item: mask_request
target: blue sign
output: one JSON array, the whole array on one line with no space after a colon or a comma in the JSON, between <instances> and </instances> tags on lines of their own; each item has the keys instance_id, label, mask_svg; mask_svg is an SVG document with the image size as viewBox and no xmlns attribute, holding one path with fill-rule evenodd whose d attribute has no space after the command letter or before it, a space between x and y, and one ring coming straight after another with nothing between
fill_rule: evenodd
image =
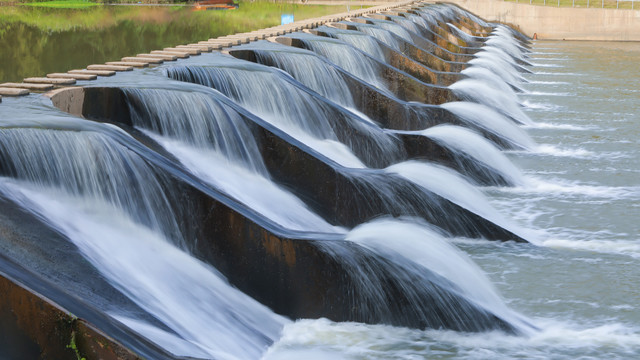
<instances>
[{"instance_id":1,"label":"blue sign","mask_svg":"<svg viewBox=\"0 0 640 360\"><path fill-rule=\"evenodd\" d=\"M281 17L281 25L289 24L294 22L294 15L292 14L282 14Z\"/></svg>"}]
</instances>

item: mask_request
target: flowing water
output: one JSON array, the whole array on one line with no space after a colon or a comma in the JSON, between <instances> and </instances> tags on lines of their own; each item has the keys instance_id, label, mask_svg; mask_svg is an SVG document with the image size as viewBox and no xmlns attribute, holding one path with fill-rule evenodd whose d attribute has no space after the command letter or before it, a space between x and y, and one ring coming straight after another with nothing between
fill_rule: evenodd
<instances>
[{"instance_id":1,"label":"flowing water","mask_svg":"<svg viewBox=\"0 0 640 360\"><path fill-rule=\"evenodd\" d=\"M511 32L500 26L466 72L470 77L450 87L472 102L457 101L442 106L467 122L507 139L515 150L501 151L473 131L446 124L416 132L508 177L513 186L477 187L458 173L438 165L413 160L396 162L382 170L367 169L353 153L369 138L371 148L393 152L393 136L353 112L337 106L354 107L342 75L308 51L276 45L255 45L259 56L291 72L294 78L256 66L220 64L220 55L206 55L185 67L145 70L102 81L122 87L129 102L132 124L176 159L165 159L186 177L237 201L230 207L250 209L252 219L263 218L291 231L332 234L345 241L322 241L315 245L341 266L353 283L353 310L359 322L333 322L326 319L287 320L233 287L213 265L196 259L189 250L195 240L183 220L190 203L180 201L167 176L133 138L110 125L96 124L57 114L46 102L34 98L5 100L0 107L1 194L38 217L68 239L113 287L146 313L147 318L111 310L108 315L175 355L222 359L393 359L632 358L640 355L640 313L637 309L640 282L636 268L640 259L639 226L640 171L637 104L640 97L640 77L628 74L640 54L638 44L536 42L529 53L511 38ZM299 142L332 141L339 145L342 171L391 202L389 209L402 207L407 199L392 196L396 193L438 194L531 241L532 244L449 237L441 230L418 219L381 217L349 229L332 226L290 191L273 182L249 127L250 111ZM355 73L361 70L355 58L338 54L363 54L335 41L326 41L313 49ZM408 29L419 30L405 19L395 18L401 24L375 20L376 24L410 41ZM363 323L369 319L396 324L389 314L429 329L425 330ZM420 18L445 20L456 11L437 5ZM189 73L192 81L218 89L169 81ZM401 189L381 178L412 181ZM469 219L456 213L448 221L461 225ZM370 35L385 36L371 25L362 25ZM335 77L338 90L327 88L327 76ZM288 112L282 97L295 103ZM517 62L533 64L525 72ZM336 126L336 116L343 116L346 122ZM197 67L210 60L210 68Z\"/></svg>"},{"instance_id":2,"label":"flowing water","mask_svg":"<svg viewBox=\"0 0 640 360\"><path fill-rule=\"evenodd\" d=\"M640 77L625 70L632 68L640 55L640 45L625 43L536 42L529 60L535 64L522 86L527 92L518 96L526 106L524 111L534 124L525 129L539 145L530 151L509 152L508 156L523 173L525 184L510 188L485 189L495 207L525 227L536 230L540 245L527 245L460 239L452 241L487 274L510 307L529 317L541 331L525 336L509 336L499 333L468 334L441 330L422 331L388 326L353 323L337 323L326 320L303 320L286 326L281 340L271 347L266 357L270 359L316 358L355 359L603 359L628 359L640 356L640 279L637 268L640 260L640 206L640 155L638 104L640 100Z\"/></svg>"}]
</instances>

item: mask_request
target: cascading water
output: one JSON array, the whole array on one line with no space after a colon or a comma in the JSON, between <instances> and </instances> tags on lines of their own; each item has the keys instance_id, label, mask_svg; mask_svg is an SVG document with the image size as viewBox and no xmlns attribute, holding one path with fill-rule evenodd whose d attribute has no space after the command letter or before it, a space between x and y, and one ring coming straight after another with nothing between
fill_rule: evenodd
<instances>
[{"instance_id":1,"label":"cascading water","mask_svg":"<svg viewBox=\"0 0 640 360\"><path fill-rule=\"evenodd\" d=\"M380 28L376 26L368 24L354 23L348 23L354 26L363 33L373 37L377 39L388 46L397 51L401 51L400 45L395 36L397 36L406 41L411 41L410 36L408 40L405 38L388 30Z\"/></svg>"},{"instance_id":2,"label":"cascading water","mask_svg":"<svg viewBox=\"0 0 640 360\"><path fill-rule=\"evenodd\" d=\"M402 157L402 152L397 141L385 133L369 120L364 120L358 115L348 111L301 87L289 77L279 72L254 64L247 64L248 68L240 68L221 65L217 67L174 67L167 69L168 75L174 79L202 84L219 90L258 116L312 147L322 154L347 167L364 168L365 164L375 167L380 167L393 162Z\"/></svg>"},{"instance_id":3,"label":"cascading water","mask_svg":"<svg viewBox=\"0 0 640 360\"><path fill-rule=\"evenodd\" d=\"M476 125L490 132L497 134L502 138L507 140L514 146L520 148L530 149L534 147L535 143L525 132L504 116L491 108L484 105L470 102L450 102L441 105L442 107L467 121Z\"/></svg>"},{"instance_id":4,"label":"cascading water","mask_svg":"<svg viewBox=\"0 0 640 360\"><path fill-rule=\"evenodd\" d=\"M532 121L523 111L519 103L515 101L509 92L505 93L489 85L482 81L473 79L466 79L456 82L448 87L462 100L474 102L485 105L507 116L520 124L531 125Z\"/></svg>"},{"instance_id":5,"label":"cascading water","mask_svg":"<svg viewBox=\"0 0 640 360\"><path fill-rule=\"evenodd\" d=\"M514 91L522 92L524 91L519 85L509 84L503 80L500 76L496 74L492 71L484 67L480 66L470 66L460 72L472 79L480 80L502 92L507 96L511 98L515 98L515 101L518 101L516 93Z\"/></svg>"},{"instance_id":6,"label":"cascading water","mask_svg":"<svg viewBox=\"0 0 640 360\"><path fill-rule=\"evenodd\" d=\"M0 130L0 153L4 177L0 181L0 192L40 218L66 236L110 283L166 327L159 328L140 320L128 318L126 314L112 313L113 317L123 322L178 356L255 359L270 343L277 339L281 328L287 321L229 285L218 272L179 249L188 240L182 238L176 222L177 214L172 211L172 201L165 197L164 186L151 167L135 154L103 135L89 132L15 128Z\"/></svg>"},{"instance_id":7,"label":"cascading water","mask_svg":"<svg viewBox=\"0 0 640 360\"><path fill-rule=\"evenodd\" d=\"M360 50L375 59L381 62L385 62L386 58L377 40L373 37L357 31L347 30L342 30L335 28L324 26L320 26L316 30L332 36L332 37L340 40Z\"/></svg>"},{"instance_id":8,"label":"cascading water","mask_svg":"<svg viewBox=\"0 0 640 360\"><path fill-rule=\"evenodd\" d=\"M477 214L526 239L538 239L500 215L504 209L513 210L519 223L536 222L546 225L573 216L574 206L565 206L566 212L548 215L547 202L573 202L576 193L594 188L577 186L556 199L550 198L493 146L474 131L447 124L391 135L356 112L338 107L356 108L349 86L357 82L309 51L274 45L253 45L260 62L286 70L308 90L280 71L219 62L221 55L210 55L209 63L165 68L170 77L209 86L229 97L204 87L170 82L153 69L141 76L152 77L158 86L123 86L133 126L161 146L184 166L178 170L250 208L250 214L304 235L326 233L332 240L312 241L348 280L344 293L355 322L341 323L312 319L293 322L279 316L230 285L214 267L189 255L188 209L181 209L166 175L130 150L130 146L98 132L8 128L0 129L0 192L70 239L109 282L150 315L148 319L109 309L108 315L178 356L224 359L259 358L271 343L266 358L354 357L383 358L402 357L477 358L479 348L491 357L549 356L601 358L612 352L620 358L635 356L638 343L634 320L621 320L621 328L566 326L535 318L540 332L526 319L510 310L476 265L446 239L438 229L412 218L374 220L349 230L333 226L306 207L289 183L286 190L273 182L262 158L260 141L254 133L260 124L295 145L289 149L335 160L335 173L357 184L359 203L345 204L356 211L380 205L390 216L418 215L473 232L470 224ZM591 254L611 244L582 239L580 245L591 250L570 254L524 244L496 244L458 237L452 241L480 263L503 289L510 292L509 305L531 312L543 307L542 316L573 320L573 308L584 307L618 319L634 318L633 306L616 300L602 306L579 302L590 295L606 297L606 291L573 298L560 293L581 283L606 288L599 279L619 250L601 258ZM529 88L519 63L526 65L528 50L517 41L512 30L496 25L493 32L463 74L470 77L451 86L459 97L476 102L447 102L441 107L459 118L454 121L506 141L505 148L527 150L537 146L512 120L531 126L530 111L523 112L514 89ZM487 23L453 6L427 6L421 15L357 25L362 35L345 30L326 30L339 41L293 34L314 50L357 76L362 60L385 60L375 39L399 50L398 35L410 42L416 27L435 28L463 16L487 27ZM471 161L516 187L483 187L491 201L459 175L439 165L403 160L400 136L426 137L452 153L457 161ZM308 255L283 247L281 264L304 264ZM391 96L381 97L406 111L391 114L405 114L425 105L403 102ZM508 156L529 162L548 155L517 150ZM608 206L602 197L583 199L576 207ZM547 290L554 295L535 297L528 290L517 296L517 287ZM574 173L599 171L601 164L585 162ZM632 238L619 251L638 257ZM540 281L540 274L557 275L558 285ZM616 191L637 201L636 187ZM607 280L635 281L624 277L625 267ZM541 243L563 248L568 241L551 239ZM263 246L277 253L272 237L264 237ZM443 330L438 327L466 331L492 331L477 335ZM588 134L587 143L602 146L597 134ZM565 237L579 230L549 228ZM586 346L580 340L566 341L566 334L598 344ZM312 284L334 270L322 268ZM521 200L515 195L531 193L538 199ZM483 43L457 29L458 37ZM334 150L323 150L318 141L332 143ZM569 270L584 261L578 276ZM566 126L567 131L584 132L586 128ZM546 128L534 128L534 135L551 132ZM619 236L603 231L588 236ZM436 327L426 331L399 327ZM554 174L565 174L566 169L559 165ZM564 271L552 272L544 269L561 266ZM624 298L636 296L630 289ZM457 206L470 212L452 211ZM591 271L596 262L600 271Z\"/></svg>"},{"instance_id":9,"label":"cascading water","mask_svg":"<svg viewBox=\"0 0 640 360\"><path fill-rule=\"evenodd\" d=\"M262 156L250 130L239 115L228 107L215 101L211 95L205 93L183 92L158 89L143 89L127 88L125 93L129 101L132 121L133 125L144 130L167 150L178 158L184 166L197 176L275 222L288 229L324 232L342 232L340 228L333 227L320 217L308 209L306 205L294 195L272 182L262 160ZM271 206L278 202L283 208Z\"/></svg>"},{"instance_id":10,"label":"cascading water","mask_svg":"<svg viewBox=\"0 0 640 360\"><path fill-rule=\"evenodd\" d=\"M461 156L472 156L476 161L491 169L491 173L485 175L491 178L494 171L501 177L508 180L512 184L518 185L524 182L519 169L513 165L509 159L496 148L494 144L488 141L473 131L463 127L448 125L445 124L432 127L419 132L419 133L451 148ZM500 182L497 178L494 182L498 183Z\"/></svg>"},{"instance_id":11,"label":"cascading water","mask_svg":"<svg viewBox=\"0 0 640 360\"><path fill-rule=\"evenodd\" d=\"M369 21L383 29L387 30L396 35L409 42L412 42L412 37L411 33L400 25L390 21L367 18L365 20Z\"/></svg>"},{"instance_id":12,"label":"cascading water","mask_svg":"<svg viewBox=\"0 0 640 360\"><path fill-rule=\"evenodd\" d=\"M315 36L307 34L296 34L291 36L301 40L313 51L324 57L334 64L359 78L363 81L372 85L382 92L388 93L387 85L384 80L380 75L381 72L380 65L364 53L353 47L337 39Z\"/></svg>"},{"instance_id":13,"label":"cascading water","mask_svg":"<svg viewBox=\"0 0 640 360\"><path fill-rule=\"evenodd\" d=\"M484 195L459 174L447 168L437 165L415 161L406 161L408 162L399 163L385 169L386 172L397 174L455 203L472 212L492 221L494 223L516 234L520 231L515 225L509 222L497 211L493 209Z\"/></svg>"},{"instance_id":14,"label":"cascading water","mask_svg":"<svg viewBox=\"0 0 640 360\"><path fill-rule=\"evenodd\" d=\"M267 43L259 43L252 45L251 49L255 51L259 63L275 66L287 72L294 78L309 88L329 99L346 107L351 108L355 107L353 97L345 80L336 68L327 63L312 52L307 50Z\"/></svg>"}]
</instances>

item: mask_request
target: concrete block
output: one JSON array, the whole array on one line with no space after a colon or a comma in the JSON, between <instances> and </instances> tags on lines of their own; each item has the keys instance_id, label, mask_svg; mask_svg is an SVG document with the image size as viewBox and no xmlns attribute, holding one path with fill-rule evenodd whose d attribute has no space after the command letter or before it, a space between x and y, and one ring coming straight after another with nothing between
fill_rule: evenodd
<instances>
[{"instance_id":1,"label":"concrete block","mask_svg":"<svg viewBox=\"0 0 640 360\"><path fill-rule=\"evenodd\" d=\"M191 55L200 55L202 51L196 48L182 47L184 48L173 47L175 48L165 48L162 50L171 52L175 51L176 52L182 52Z\"/></svg>"},{"instance_id":2,"label":"concrete block","mask_svg":"<svg viewBox=\"0 0 640 360\"><path fill-rule=\"evenodd\" d=\"M124 61L117 61L115 62L106 62L105 64L109 65L124 66L131 66L141 68L150 66L148 62L144 62Z\"/></svg>"},{"instance_id":3,"label":"concrete block","mask_svg":"<svg viewBox=\"0 0 640 360\"><path fill-rule=\"evenodd\" d=\"M93 74L81 74L61 73L51 73L46 75L49 78L72 78L78 80L93 80L97 79L97 75Z\"/></svg>"},{"instance_id":4,"label":"concrete block","mask_svg":"<svg viewBox=\"0 0 640 360\"><path fill-rule=\"evenodd\" d=\"M151 54L164 55L174 56L178 58L187 58L190 56L187 52L183 52L175 50L176 51L174 51L155 50L150 52Z\"/></svg>"},{"instance_id":5,"label":"concrete block","mask_svg":"<svg viewBox=\"0 0 640 360\"><path fill-rule=\"evenodd\" d=\"M197 44L180 45L176 46L176 47L180 49L197 49L201 51L202 52L210 52L214 49L211 45L199 43Z\"/></svg>"},{"instance_id":6,"label":"concrete block","mask_svg":"<svg viewBox=\"0 0 640 360\"><path fill-rule=\"evenodd\" d=\"M93 70L79 69L76 69L68 71L69 74L91 74L104 77L111 76L115 75L116 71L106 70Z\"/></svg>"},{"instance_id":7,"label":"concrete block","mask_svg":"<svg viewBox=\"0 0 640 360\"><path fill-rule=\"evenodd\" d=\"M120 71L132 71L134 67L128 66L121 66L111 65L99 64L96 64L87 66L88 71L89 70L101 70Z\"/></svg>"},{"instance_id":8,"label":"concrete block","mask_svg":"<svg viewBox=\"0 0 640 360\"><path fill-rule=\"evenodd\" d=\"M47 92L44 95L50 98L54 106L73 115L82 116L82 110L84 102L84 87L66 87Z\"/></svg>"},{"instance_id":9,"label":"concrete block","mask_svg":"<svg viewBox=\"0 0 640 360\"><path fill-rule=\"evenodd\" d=\"M173 61L177 60L177 57L173 55L169 55L151 54L137 54L136 57L150 59L160 59L166 61Z\"/></svg>"},{"instance_id":10,"label":"concrete block","mask_svg":"<svg viewBox=\"0 0 640 360\"><path fill-rule=\"evenodd\" d=\"M209 44L219 44L223 46L224 47L229 47L237 45L240 45L241 43L239 39L211 39L206 42Z\"/></svg>"},{"instance_id":11,"label":"concrete block","mask_svg":"<svg viewBox=\"0 0 640 360\"><path fill-rule=\"evenodd\" d=\"M13 88L24 89L40 91L45 91L53 89L54 86L51 84L47 84L25 83L1 83L0 87L7 88Z\"/></svg>"},{"instance_id":12,"label":"concrete block","mask_svg":"<svg viewBox=\"0 0 640 360\"><path fill-rule=\"evenodd\" d=\"M30 90L18 88L2 87L0 85L0 96L21 96L28 95Z\"/></svg>"},{"instance_id":13,"label":"concrete block","mask_svg":"<svg viewBox=\"0 0 640 360\"><path fill-rule=\"evenodd\" d=\"M23 82L28 83L41 83L45 84L64 85L72 85L76 83L75 79L50 78L43 77L32 77L28 78L24 78Z\"/></svg>"},{"instance_id":14,"label":"concrete block","mask_svg":"<svg viewBox=\"0 0 640 360\"><path fill-rule=\"evenodd\" d=\"M135 57L125 57L120 60L123 62L128 62L154 64L160 64L164 62L162 59L156 58ZM130 66L134 66L132 65L127 65Z\"/></svg>"}]
</instances>

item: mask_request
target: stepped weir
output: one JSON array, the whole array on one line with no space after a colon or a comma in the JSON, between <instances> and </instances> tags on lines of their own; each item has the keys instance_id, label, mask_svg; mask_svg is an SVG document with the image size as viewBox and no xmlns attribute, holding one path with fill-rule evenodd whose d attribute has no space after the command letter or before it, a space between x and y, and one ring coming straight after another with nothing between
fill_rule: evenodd
<instances>
[{"instance_id":1,"label":"stepped weir","mask_svg":"<svg viewBox=\"0 0 640 360\"><path fill-rule=\"evenodd\" d=\"M45 357L158 358L259 359L288 322L306 318L471 332L500 331L519 336L536 330L525 318L508 308L475 266L448 242L448 238L478 238L499 241L530 242L529 234L493 208L478 187L520 185L523 177L501 150L526 150L536 145L518 125L530 123L516 97L527 70L528 39L509 27L485 21L455 5L407 2L391 7L379 7L270 30L206 41L112 64L92 66L78 75L113 75L107 71L124 71L115 76L60 89L10 103L25 110L2 116L0 131L0 224L1 234L0 285L8 296L2 298L0 317L4 333L13 334L0 347L12 347L15 354L39 354ZM160 63L182 53L182 59L133 71L126 64Z\"/></svg>"}]
</instances>

